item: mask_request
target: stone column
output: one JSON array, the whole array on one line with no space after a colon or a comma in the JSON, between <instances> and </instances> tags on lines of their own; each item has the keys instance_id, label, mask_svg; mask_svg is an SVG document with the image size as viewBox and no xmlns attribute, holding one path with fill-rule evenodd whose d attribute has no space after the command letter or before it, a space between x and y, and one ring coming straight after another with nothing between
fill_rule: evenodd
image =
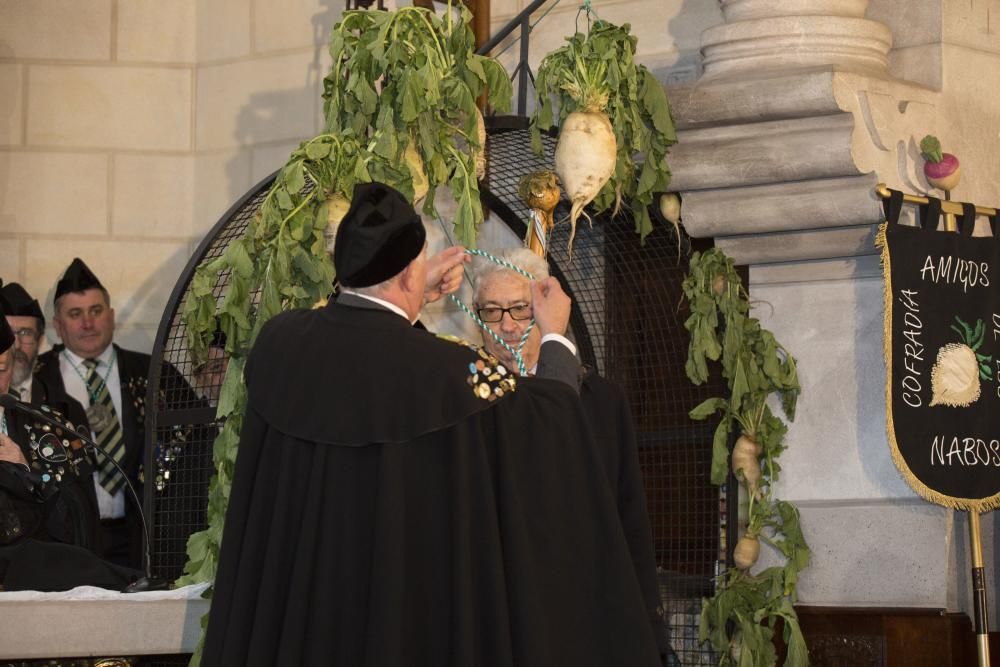
<instances>
[{"instance_id":1,"label":"stone column","mask_svg":"<svg viewBox=\"0 0 1000 667\"><path fill-rule=\"evenodd\" d=\"M726 23L706 30L702 37L704 77L708 79L790 67L835 66L856 70L865 70L884 75L887 69L887 56L892 44L892 35L886 25L864 18L868 0L720 0Z\"/></svg>"},{"instance_id":2,"label":"stone column","mask_svg":"<svg viewBox=\"0 0 1000 667\"><path fill-rule=\"evenodd\" d=\"M692 237L714 236L718 245L740 262L751 264L875 254L873 226L881 214L873 189L880 177L896 187L918 180L912 167L916 144L910 137L932 109L926 89L892 80L888 73L888 58L893 35L885 24L865 18L868 0L720 0L725 22L704 31L702 38L704 74L696 83L670 90L681 138L670 159L675 178L672 186L685 194L684 223Z\"/></svg>"},{"instance_id":3,"label":"stone column","mask_svg":"<svg viewBox=\"0 0 1000 667\"><path fill-rule=\"evenodd\" d=\"M885 371L883 355L883 282L873 239L882 208L873 188L880 181L900 190L943 196L924 180L918 142L926 134L934 134L963 161L963 181L953 198L990 205L1000 204L995 156L1000 152L1000 101L985 91L1000 88L1000 45L991 29L988 1L876 0L863 0L719 0L725 21L702 33L703 75L694 83L668 89L680 137L670 156L674 188L683 194L683 225L693 237L710 237L739 263L749 265L754 313L797 358L802 390L797 417L789 430L777 495L800 506L805 534L813 548L813 563L801 578L800 597L804 604L851 606L917 606L969 611L966 516L916 498L891 462L885 432ZM918 67L938 71L942 90L894 78L891 71L905 75ZM885 17L912 57L893 53L890 28L871 17ZM984 520L985 544L994 542L992 515Z\"/></svg>"}]
</instances>

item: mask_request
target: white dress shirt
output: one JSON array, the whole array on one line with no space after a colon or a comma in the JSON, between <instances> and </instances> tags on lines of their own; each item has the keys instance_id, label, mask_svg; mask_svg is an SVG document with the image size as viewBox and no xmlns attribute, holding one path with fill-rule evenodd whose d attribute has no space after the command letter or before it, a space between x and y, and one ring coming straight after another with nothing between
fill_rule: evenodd
<instances>
[{"instance_id":1,"label":"white dress shirt","mask_svg":"<svg viewBox=\"0 0 1000 667\"><path fill-rule=\"evenodd\" d=\"M86 408L92 404L85 380L89 371L82 358L67 349L63 349L59 356L60 371L67 393L78 401ZM97 359L96 372L104 379L121 426L122 405L121 383L116 361L116 357L113 346L109 345ZM94 471L93 476L99 512L102 519L122 518L125 514L125 497L123 488L113 496L99 483L99 471ZM98 456L97 467L101 466L103 462ZM97 434L92 432L92 437L96 440Z\"/></svg>"}]
</instances>

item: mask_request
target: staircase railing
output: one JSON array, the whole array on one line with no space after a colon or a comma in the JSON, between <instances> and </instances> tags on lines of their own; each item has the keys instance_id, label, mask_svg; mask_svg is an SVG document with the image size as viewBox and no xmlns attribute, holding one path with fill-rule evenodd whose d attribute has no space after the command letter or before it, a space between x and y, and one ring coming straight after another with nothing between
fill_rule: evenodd
<instances>
[{"instance_id":1,"label":"staircase railing","mask_svg":"<svg viewBox=\"0 0 1000 667\"><path fill-rule=\"evenodd\" d=\"M481 55L488 55L516 30L520 29L520 45L518 62L511 76L512 81L516 79L517 83L517 114L521 116L527 115L527 95L529 82L534 86L534 77L528 61L529 53L529 37L533 27L530 21L531 15L543 5L553 0L534 0L504 26L484 44L477 49L477 53Z\"/></svg>"}]
</instances>

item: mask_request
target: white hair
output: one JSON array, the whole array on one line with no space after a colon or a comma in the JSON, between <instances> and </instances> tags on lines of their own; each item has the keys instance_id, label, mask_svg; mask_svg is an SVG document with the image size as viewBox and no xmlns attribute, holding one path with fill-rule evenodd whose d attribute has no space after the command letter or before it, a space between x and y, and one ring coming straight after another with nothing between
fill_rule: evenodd
<instances>
[{"instance_id":1,"label":"white hair","mask_svg":"<svg viewBox=\"0 0 1000 667\"><path fill-rule=\"evenodd\" d=\"M494 251L486 251L500 259L518 267L529 273L537 280L549 277L549 271L547 261L529 249L522 246L504 248ZM474 264L472 280L473 286L473 300L477 301L482 286L490 276L501 273L508 273L520 276L523 275L488 258L476 257Z\"/></svg>"}]
</instances>

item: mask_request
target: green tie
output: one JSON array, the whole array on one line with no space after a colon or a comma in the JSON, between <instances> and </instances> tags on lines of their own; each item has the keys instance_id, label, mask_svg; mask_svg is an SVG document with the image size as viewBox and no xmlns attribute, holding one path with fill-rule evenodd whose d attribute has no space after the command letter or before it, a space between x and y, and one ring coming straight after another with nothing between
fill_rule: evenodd
<instances>
[{"instance_id":1,"label":"green tie","mask_svg":"<svg viewBox=\"0 0 1000 667\"><path fill-rule=\"evenodd\" d=\"M125 482L124 478L118 471L109 458L120 464L124 455L125 448L120 424L106 384L97 371L97 360L87 359L83 363L89 369L85 380L92 405L102 405L110 414L112 418L109 424L101 431L96 434L96 441L101 450L107 454L107 458L103 458L99 462L99 481L102 487L107 490L109 494L114 495L121 489Z\"/></svg>"}]
</instances>

